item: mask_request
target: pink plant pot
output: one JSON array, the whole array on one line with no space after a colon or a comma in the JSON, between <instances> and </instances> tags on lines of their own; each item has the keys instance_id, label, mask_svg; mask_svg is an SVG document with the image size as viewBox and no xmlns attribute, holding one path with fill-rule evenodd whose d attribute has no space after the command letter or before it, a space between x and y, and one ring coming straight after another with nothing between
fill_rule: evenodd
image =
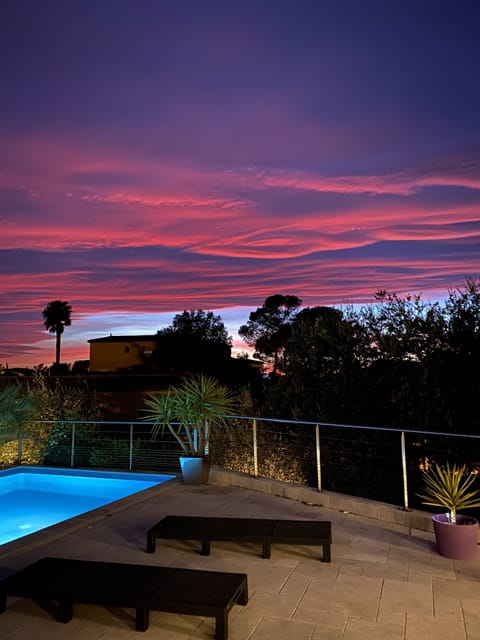
<instances>
[{"instance_id":1,"label":"pink plant pot","mask_svg":"<svg viewBox=\"0 0 480 640\"><path fill-rule=\"evenodd\" d=\"M443 556L451 559L460 560L473 560L477 558L478 535L478 521L474 518L462 515L457 515L457 524L452 524L444 514L437 514L432 517L438 552Z\"/></svg>"}]
</instances>

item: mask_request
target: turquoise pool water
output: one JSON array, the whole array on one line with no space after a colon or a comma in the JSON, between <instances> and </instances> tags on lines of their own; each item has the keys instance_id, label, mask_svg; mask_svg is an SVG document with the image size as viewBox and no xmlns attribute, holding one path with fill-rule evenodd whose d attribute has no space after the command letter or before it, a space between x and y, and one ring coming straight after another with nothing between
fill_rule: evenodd
<instances>
[{"instance_id":1,"label":"turquoise pool water","mask_svg":"<svg viewBox=\"0 0 480 640\"><path fill-rule=\"evenodd\" d=\"M172 476L164 475L75 470L55 468L27 467L22 466L0 472L0 544L4 544L86 512L169 480Z\"/></svg>"}]
</instances>

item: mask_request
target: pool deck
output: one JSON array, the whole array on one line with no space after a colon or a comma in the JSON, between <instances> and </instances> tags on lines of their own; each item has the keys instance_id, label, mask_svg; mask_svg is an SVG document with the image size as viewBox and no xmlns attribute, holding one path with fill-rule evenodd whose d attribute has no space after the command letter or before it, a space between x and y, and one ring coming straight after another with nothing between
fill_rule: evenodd
<instances>
[{"instance_id":1,"label":"pool deck","mask_svg":"<svg viewBox=\"0 0 480 640\"><path fill-rule=\"evenodd\" d=\"M212 484L191 488L174 479L159 487L70 522L0 547L0 579L42 557L55 556L82 559L165 565L221 571L236 571L248 574L250 601L245 607L235 605L230 614L230 640L391 640L480 640L480 555L475 561L463 562L449 560L437 554L432 534L417 532L413 535L404 527L242 488ZM152 612L149 631L134 632L134 610L84 605L75 605L73 620L67 624L59 623L39 604L30 600L8 597L6 612L0 616L0 637L4 640L111 640L161 638L165 640L205 639L213 637L213 619ZM156 554L145 554L146 531L166 514L331 520L333 530L332 563L319 562L320 548L274 545L270 560L261 559L259 544L215 542L210 557L199 556L197 542L158 541Z\"/></svg>"}]
</instances>

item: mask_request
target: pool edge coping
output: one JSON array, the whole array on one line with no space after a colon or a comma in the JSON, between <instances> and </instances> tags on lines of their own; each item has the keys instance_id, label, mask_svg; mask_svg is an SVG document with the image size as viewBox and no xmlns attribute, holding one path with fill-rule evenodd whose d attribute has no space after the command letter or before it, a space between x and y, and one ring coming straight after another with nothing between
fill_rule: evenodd
<instances>
[{"instance_id":1,"label":"pool edge coping","mask_svg":"<svg viewBox=\"0 0 480 640\"><path fill-rule=\"evenodd\" d=\"M165 490L173 482L179 482L179 475L172 474L171 478L161 483L91 510L22 537L0 545L0 559L15 556L52 542L92 524L109 517L131 507L146 501ZM157 474L161 475L171 475L169 474Z\"/></svg>"}]
</instances>

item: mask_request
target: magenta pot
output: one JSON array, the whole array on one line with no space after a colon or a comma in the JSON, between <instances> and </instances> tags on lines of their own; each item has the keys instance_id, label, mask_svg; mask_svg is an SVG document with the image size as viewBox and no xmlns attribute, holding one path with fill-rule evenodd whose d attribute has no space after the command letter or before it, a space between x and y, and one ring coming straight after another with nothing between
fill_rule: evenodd
<instances>
[{"instance_id":1,"label":"magenta pot","mask_svg":"<svg viewBox=\"0 0 480 640\"><path fill-rule=\"evenodd\" d=\"M432 517L438 552L443 556L451 559L460 560L472 560L476 558L478 541L478 521L472 517L461 515L457 515L457 523L453 524L449 521L447 516L443 514L439 514Z\"/></svg>"}]
</instances>

